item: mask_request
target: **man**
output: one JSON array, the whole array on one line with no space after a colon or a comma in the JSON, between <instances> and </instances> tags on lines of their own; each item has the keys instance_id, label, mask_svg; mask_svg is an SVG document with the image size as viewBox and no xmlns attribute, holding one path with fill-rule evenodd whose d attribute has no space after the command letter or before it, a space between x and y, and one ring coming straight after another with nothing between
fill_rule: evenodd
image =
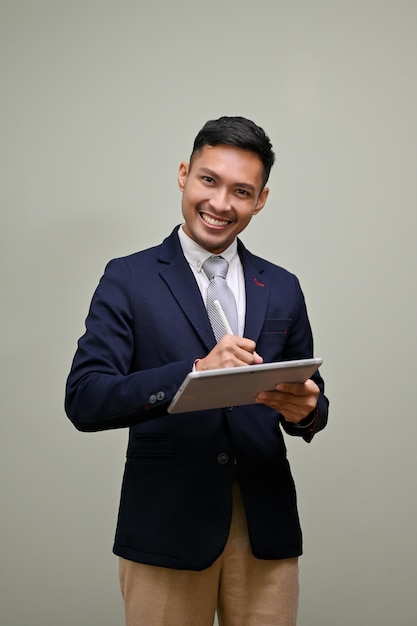
<instances>
[{"instance_id":1,"label":"man","mask_svg":"<svg viewBox=\"0 0 417 626\"><path fill-rule=\"evenodd\" d=\"M83 431L129 427L129 439L114 550L120 558L120 579L128 626L212 626L216 610L221 626L295 626L298 600L298 557L302 551L295 492L281 429L308 441L326 425L328 404L321 375L317 372L304 384L286 384L260 394L252 405L169 415L167 408L188 372L312 357L313 341L302 292L295 275L248 252L237 237L264 206L268 196L266 184L274 158L271 143L262 129L243 117L225 117L207 122L196 138L190 161L180 163L178 178L184 221L161 245L109 263L92 300L84 335L80 340L67 384L66 411L76 427ZM233 293L235 333L216 338L205 305L212 280L204 262L215 255L225 258L229 263L226 281Z\"/></svg>"}]
</instances>

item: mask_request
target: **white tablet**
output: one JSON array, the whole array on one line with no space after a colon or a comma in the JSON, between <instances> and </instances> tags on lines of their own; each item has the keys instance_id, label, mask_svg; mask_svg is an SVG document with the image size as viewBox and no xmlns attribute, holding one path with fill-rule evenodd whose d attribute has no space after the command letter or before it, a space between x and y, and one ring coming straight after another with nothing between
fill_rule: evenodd
<instances>
[{"instance_id":1,"label":"white tablet","mask_svg":"<svg viewBox=\"0 0 417 626\"><path fill-rule=\"evenodd\" d=\"M316 371L323 361L320 357L300 360L287 361L204 371L205 372L191 372L187 375L168 408L168 413L177 413L249 404L253 404L256 396L259 392L273 389L279 382L290 382L303 383Z\"/></svg>"}]
</instances>

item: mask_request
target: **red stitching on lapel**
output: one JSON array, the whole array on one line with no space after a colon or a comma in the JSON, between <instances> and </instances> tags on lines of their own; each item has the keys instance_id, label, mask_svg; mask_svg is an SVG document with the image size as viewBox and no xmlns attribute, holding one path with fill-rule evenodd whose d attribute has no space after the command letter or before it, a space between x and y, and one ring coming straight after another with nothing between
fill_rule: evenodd
<instances>
[{"instance_id":1,"label":"red stitching on lapel","mask_svg":"<svg viewBox=\"0 0 417 626\"><path fill-rule=\"evenodd\" d=\"M264 287L265 285L257 280L258 279L254 278L254 281L257 286Z\"/></svg>"}]
</instances>

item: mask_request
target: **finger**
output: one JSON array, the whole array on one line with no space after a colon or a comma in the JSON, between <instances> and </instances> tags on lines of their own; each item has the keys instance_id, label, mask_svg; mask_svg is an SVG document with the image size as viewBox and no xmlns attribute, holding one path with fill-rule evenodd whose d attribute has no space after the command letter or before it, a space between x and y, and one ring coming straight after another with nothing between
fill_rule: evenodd
<instances>
[{"instance_id":1,"label":"finger","mask_svg":"<svg viewBox=\"0 0 417 626\"><path fill-rule=\"evenodd\" d=\"M255 350L253 353L253 363L257 364L261 364L263 363L263 359Z\"/></svg>"},{"instance_id":2,"label":"finger","mask_svg":"<svg viewBox=\"0 0 417 626\"><path fill-rule=\"evenodd\" d=\"M303 395L308 392L304 383L280 383L276 385L276 390L280 392L292 395Z\"/></svg>"}]
</instances>

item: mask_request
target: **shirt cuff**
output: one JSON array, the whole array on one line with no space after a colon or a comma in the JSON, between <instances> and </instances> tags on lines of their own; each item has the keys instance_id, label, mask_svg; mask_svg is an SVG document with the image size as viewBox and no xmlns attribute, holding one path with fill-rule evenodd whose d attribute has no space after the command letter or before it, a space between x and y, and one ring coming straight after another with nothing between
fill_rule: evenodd
<instances>
[{"instance_id":1,"label":"shirt cuff","mask_svg":"<svg viewBox=\"0 0 417 626\"><path fill-rule=\"evenodd\" d=\"M292 424L296 429L303 430L307 430L313 427L313 425L314 427L318 417L318 406L317 404L316 408L313 413L313 416L309 415L298 423L294 423Z\"/></svg>"}]
</instances>

